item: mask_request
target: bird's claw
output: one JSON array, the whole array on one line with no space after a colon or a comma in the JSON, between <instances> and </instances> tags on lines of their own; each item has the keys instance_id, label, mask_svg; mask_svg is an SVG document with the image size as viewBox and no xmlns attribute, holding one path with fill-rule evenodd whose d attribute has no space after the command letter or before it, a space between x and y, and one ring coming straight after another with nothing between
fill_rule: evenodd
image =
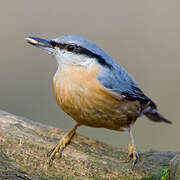
<instances>
[{"instance_id":1,"label":"bird's claw","mask_svg":"<svg viewBox=\"0 0 180 180\"><path fill-rule=\"evenodd\" d=\"M60 153L60 157L64 148L62 145L58 144L50 150L47 154L47 155L49 158L49 167L53 166L52 165L53 160L54 160L57 153Z\"/></svg>"},{"instance_id":2,"label":"bird's claw","mask_svg":"<svg viewBox=\"0 0 180 180\"><path fill-rule=\"evenodd\" d=\"M63 136L57 145L50 150L47 154L47 155L49 158L49 168L52 164L53 160L54 160L57 153L59 153L61 157L62 152L66 146L68 144L75 133L76 130L79 125L80 124L76 124L70 131Z\"/></svg>"},{"instance_id":3,"label":"bird's claw","mask_svg":"<svg viewBox=\"0 0 180 180\"><path fill-rule=\"evenodd\" d=\"M128 157L132 159L133 159L133 164L132 168L133 170L135 166L138 161L139 157L139 154L135 151L133 152L128 152Z\"/></svg>"},{"instance_id":4,"label":"bird's claw","mask_svg":"<svg viewBox=\"0 0 180 180\"><path fill-rule=\"evenodd\" d=\"M133 158L135 156L138 160L139 158L139 153L135 151L136 152L128 152L128 157Z\"/></svg>"},{"instance_id":5,"label":"bird's claw","mask_svg":"<svg viewBox=\"0 0 180 180\"><path fill-rule=\"evenodd\" d=\"M136 159L133 159L133 163L132 170L133 170L135 166L138 161L138 158L134 158Z\"/></svg>"}]
</instances>

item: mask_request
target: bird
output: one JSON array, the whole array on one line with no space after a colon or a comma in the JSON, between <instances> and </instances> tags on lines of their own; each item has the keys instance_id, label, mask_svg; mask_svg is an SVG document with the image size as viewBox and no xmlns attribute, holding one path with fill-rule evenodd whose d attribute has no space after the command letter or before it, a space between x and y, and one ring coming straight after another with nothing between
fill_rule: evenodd
<instances>
[{"instance_id":1,"label":"bird","mask_svg":"<svg viewBox=\"0 0 180 180\"><path fill-rule=\"evenodd\" d=\"M114 60L101 48L92 42L82 37L74 35L63 35L54 39L45 39L30 36L26 38L28 43L34 46L42 49L55 56L58 68L53 78L53 90L56 101L62 110L75 120L76 122L75 126L63 136L57 144L48 152L49 164L51 164L55 158L57 153L61 153L70 142L78 127L83 125L96 128L104 128L119 131L128 131L130 136L130 142L128 146L128 156L132 158L133 168L139 159L139 155L136 149L132 132L132 127L138 118L144 115L150 120L156 122L164 122L169 124L173 123L167 119L167 118L160 114L154 101L153 101L147 96L144 93L139 86L127 71Z\"/></svg>"}]
</instances>

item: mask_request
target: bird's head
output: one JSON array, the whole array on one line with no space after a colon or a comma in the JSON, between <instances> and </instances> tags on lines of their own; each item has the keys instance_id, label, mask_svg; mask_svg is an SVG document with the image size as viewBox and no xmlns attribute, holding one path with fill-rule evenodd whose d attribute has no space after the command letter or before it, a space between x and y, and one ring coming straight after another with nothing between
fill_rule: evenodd
<instances>
[{"instance_id":1,"label":"bird's head","mask_svg":"<svg viewBox=\"0 0 180 180\"><path fill-rule=\"evenodd\" d=\"M72 35L66 35L50 40L34 37L30 37L26 38L27 42L35 46L45 50L54 55L55 55L57 61L59 66L66 64L67 65L83 66L87 67L95 63L96 63L102 67L108 68L112 68L112 63L113 63L111 59L103 50L93 43L81 37Z\"/></svg>"}]
</instances>

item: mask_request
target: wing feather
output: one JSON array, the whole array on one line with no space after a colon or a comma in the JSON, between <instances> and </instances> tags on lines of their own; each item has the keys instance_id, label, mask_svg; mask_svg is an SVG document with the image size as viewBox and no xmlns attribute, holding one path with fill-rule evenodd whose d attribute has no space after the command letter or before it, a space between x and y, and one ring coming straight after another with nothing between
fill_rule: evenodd
<instances>
[{"instance_id":1,"label":"wing feather","mask_svg":"<svg viewBox=\"0 0 180 180\"><path fill-rule=\"evenodd\" d=\"M119 64L115 64L115 66L113 69L109 69L105 68L98 74L98 79L100 83L111 91L118 93L122 98L132 101L136 101L137 100L143 105L149 104L147 105L156 109L157 108L155 103L143 93L143 92L139 87L138 85L133 79Z\"/></svg>"}]
</instances>

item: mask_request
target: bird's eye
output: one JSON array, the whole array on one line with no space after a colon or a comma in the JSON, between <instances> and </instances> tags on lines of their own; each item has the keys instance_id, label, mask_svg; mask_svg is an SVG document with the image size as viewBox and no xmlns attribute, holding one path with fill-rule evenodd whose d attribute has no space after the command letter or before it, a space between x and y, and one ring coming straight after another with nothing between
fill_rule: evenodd
<instances>
[{"instance_id":1,"label":"bird's eye","mask_svg":"<svg viewBox=\"0 0 180 180\"><path fill-rule=\"evenodd\" d=\"M74 46L72 45L67 45L67 50L69 51L73 51L74 50Z\"/></svg>"}]
</instances>

